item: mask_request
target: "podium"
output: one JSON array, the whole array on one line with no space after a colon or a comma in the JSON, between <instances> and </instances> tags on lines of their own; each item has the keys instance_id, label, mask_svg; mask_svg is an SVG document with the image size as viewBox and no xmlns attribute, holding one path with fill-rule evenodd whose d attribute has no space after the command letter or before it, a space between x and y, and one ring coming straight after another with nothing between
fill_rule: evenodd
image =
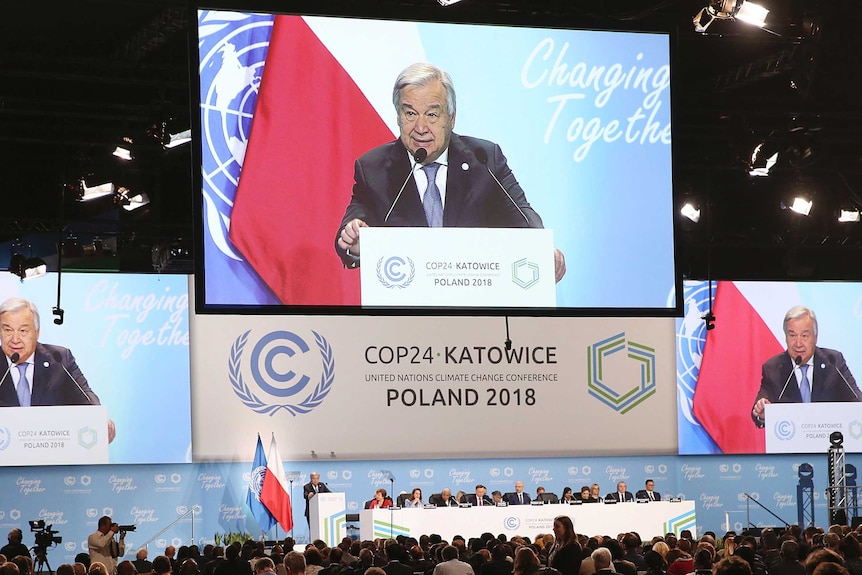
<instances>
[{"instance_id":1,"label":"podium","mask_svg":"<svg viewBox=\"0 0 862 575\"><path fill-rule=\"evenodd\" d=\"M553 233L550 229L518 228L441 228L367 227L361 229L361 305L368 307L455 307L556 308L556 294Z\"/></svg>"},{"instance_id":2,"label":"podium","mask_svg":"<svg viewBox=\"0 0 862 575\"><path fill-rule=\"evenodd\" d=\"M55 406L9 407L0 408L0 466L23 465L71 465L104 464L109 462L108 443L108 420L106 406Z\"/></svg>"},{"instance_id":3,"label":"podium","mask_svg":"<svg viewBox=\"0 0 862 575\"><path fill-rule=\"evenodd\" d=\"M326 542L328 546L332 547L340 543L346 533L345 522L346 517L345 493L328 492L330 493L318 493L309 500L309 512L310 540L320 539Z\"/></svg>"},{"instance_id":4,"label":"podium","mask_svg":"<svg viewBox=\"0 0 862 575\"><path fill-rule=\"evenodd\" d=\"M860 402L815 402L813 403L773 403L765 405L765 453L825 453L830 446L829 437L831 433L838 431L844 435L844 449L849 452L862 452L862 418L859 417Z\"/></svg>"}]
</instances>

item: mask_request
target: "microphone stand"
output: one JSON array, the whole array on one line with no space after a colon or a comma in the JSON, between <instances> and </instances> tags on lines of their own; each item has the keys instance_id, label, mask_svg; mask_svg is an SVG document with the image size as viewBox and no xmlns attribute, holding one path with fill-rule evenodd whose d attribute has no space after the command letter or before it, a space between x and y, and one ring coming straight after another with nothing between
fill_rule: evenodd
<instances>
[{"instance_id":1,"label":"microphone stand","mask_svg":"<svg viewBox=\"0 0 862 575\"><path fill-rule=\"evenodd\" d=\"M293 505L294 500L293 485L295 480L300 476L300 472L294 471L290 471L287 476L289 483L291 507L291 524L290 537L293 538L294 536Z\"/></svg>"}]
</instances>

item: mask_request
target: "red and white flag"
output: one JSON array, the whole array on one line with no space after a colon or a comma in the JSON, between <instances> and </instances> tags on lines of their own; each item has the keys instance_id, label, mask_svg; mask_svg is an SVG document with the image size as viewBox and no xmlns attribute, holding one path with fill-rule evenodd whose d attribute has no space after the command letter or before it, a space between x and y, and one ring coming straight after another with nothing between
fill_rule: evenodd
<instances>
[{"instance_id":1,"label":"red and white flag","mask_svg":"<svg viewBox=\"0 0 862 575\"><path fill-rule=\"evenodd\" d=\"M275 438L273 433L267 460L267 468L260 496L261 501L285 531L290 531L293 526L292 509L290 496L285 486L284 469L282 461L278 451Z\"/></svg>"}]
</instances>

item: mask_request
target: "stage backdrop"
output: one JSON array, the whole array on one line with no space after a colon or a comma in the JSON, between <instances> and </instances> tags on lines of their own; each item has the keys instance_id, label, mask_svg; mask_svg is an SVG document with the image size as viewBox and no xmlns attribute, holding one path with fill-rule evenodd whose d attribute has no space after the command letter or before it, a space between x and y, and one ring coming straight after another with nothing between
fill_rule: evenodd
<instances>
[{"instance_id":1,"label":"stage backdrop","mask_svg":"<svg viewBox=\"0 0 862 575\"><path fill-rule=\"evenodd\" d=\"M393 140L398 133L391 89L399 72L414 62L431 62L451 73L458 97L455 132L498 142L530 201L570 263L566 277L557 285L557 307L671 307L675 306L672 218L669 39L667 35L361 20L201 11L198 15L200 53L203 205L205 222L205 304L249 305L256 304L327 305L358 304L358 273L343 270L332 243L351 194L354 161L367 150Z\"/></svg>"},{"instance_id":2,"label":"stage backdrop","mask_svg":"<svg viewBox=\"0 0 862 575\"><path fill-rule=\"evenodd\" d=\"M256 433L277 432L286 438L278 443L285 460L335 456L339 458L439 458L507 456L528 456L539 450L548 455L599 454L676 453L672 319L640 319L512 318L509 322L512 345L507 351L503 318L306 317L195 315L192 322L193 440L195 461L252 459Z\"/></svg>"},{"instance_id":3,"label":"stage backdrop","mask_svg":"<svg viewBox=\"0 0 862 575\"><path fill-rule=\"evenodd\" d=\"M154 463L191 461L191 441L189 379L188 276L86 273L62 273L61 307L65 310L64 324L53 324L52 308L56 305L58 276L52 273L44 277L23 282L11 273L3 272L0 276L0 301L16 295L33 301L39 309L41 320L40 341L70 348L83 374L116 425L117 436L109 448L110 463Z\"/></svg>"},{"instance_id":4,"label":"stage backdrop","mask_svg":"<svg viewBox=\"0 0 862 575\"><path fill-rule=\"evenodd\" d=\"M612 490L618 481L626 481L631 491L641 488L645 479L652 478L663 497L673 496L696 502L697 535L708 529L722 534L728 527L741 531L749 519L756 526L781 525L779 521L752 503L746 514L746 491L790 524L798 521L797 499L798 465L809 462L814 468L814 521L821 526L829 525L823 493L827 485L826 456L687 456L585 457L516 459L493 457L489 459L340 461L321 454L319 461L285 462L285 469L298 475L293 487L295 537L301 545L309 539L300 487L314 470L331 489L345 493L348 510L355 513L377 488L392 489L384 470L393 473L395 493L421 487L426 498L444 487L471 492L481 482L491 490L511 491L519 479L532 494L538 485L559 494L566 485L574 488L598 482L603 494ZM161 552L167 544L213 543L216 533L245 532L258 540L262 531L245 503L251 461L224 463L79 467L27 468L0 468L0 530L23 528L27 545L34 543L26 521L41 518L61 532L63 543L47 553L52 567L72 560L75 554L86 549L87 535L95 531L98 518L106 513L122 524L135 523L138 531L128 534L126 558L133 558L135 550L148 541L150 558ZM583 445L602 441L601 432L590 435L571 435L573 453ZM550 434L548 425L532 432L537 451ZM156 536L167 524L194 508L195 522L189 516L163 534ZM588 525L578 525L576 531L590 535L616 535L597 533ZM267 533L267 538L285 537L284 530L273 528ZM505 445L504 437L488 448L499 452ZM288 443L288 433L276 434L279 445ZM860 466L860 456L848 456L847 462ZM643 434L642 430L632 428L631 435ZM226 420L228 408L217 417ZM343 433L353 433L348 422ZM395 440L382 437L377 443ZM252 449L257 438L249 439ZM489 531L499 532L492 524Z\"/></svg>"}]
</instances>

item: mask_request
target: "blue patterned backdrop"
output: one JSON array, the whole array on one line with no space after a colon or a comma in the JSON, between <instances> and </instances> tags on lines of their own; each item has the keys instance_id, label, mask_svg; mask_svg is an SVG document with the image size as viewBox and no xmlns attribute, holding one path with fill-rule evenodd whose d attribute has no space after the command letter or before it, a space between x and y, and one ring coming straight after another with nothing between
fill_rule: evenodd
<instances>
[{"instance_id":1,"label":"blue patterned backdrop","mask_svg":"<svg viewBox=\"0 0 862 575\"><path fill-rule=\"evenodd\" d=\"M726 513L732 528L741 529L746 522L746 503L742 492L750 493L787 522L797 523L797 466L808 462L814 467L815 521L821 525L828 523L823 491L827 488L825 447L823 456L650 456L599 458L378 461L342 461L322 458L315 462L285 463L285 469L302 473L293 486L295 539L306 542L308 536L300 487L315 469L332 490L346 492L349 510L359 510L377 487L390 488L390 481L381 470L392 471L396 493L421 487L426 497L448 485L454 491L472 491L476 483L483 483L491 490L509 491L520 478L532 493L539 484L559 494L564 486L576 487L597 482L604 493L612 490L617 481L626 481L632 491L640 488L646 478L653 478L662 496L675 496L696 502L698 533L708 530L724 532ZM42 518L60 532L64 542L48 553L52 567L69 560L84 548L87 535L95 530L97 518L107 513L120 523L137 523L138 531L128 534L127 543L131 553L188 509L195 508L195 522L188 517L150 543L151 555L168 545L212 542L216 533L245 531L258 538L262 532L245 504L250 462L197 464L7 468L0 470L0 532L16 526L28 531L27 520ZM775 525L779 522L753 504L749 516L754 525ZM848 456L847 462L858 466L862 461L856 456ZM27 532L24 542L32 545L31 535ZM276 527L266 537L276 537Z\"/></svg>"}]
</instances>

